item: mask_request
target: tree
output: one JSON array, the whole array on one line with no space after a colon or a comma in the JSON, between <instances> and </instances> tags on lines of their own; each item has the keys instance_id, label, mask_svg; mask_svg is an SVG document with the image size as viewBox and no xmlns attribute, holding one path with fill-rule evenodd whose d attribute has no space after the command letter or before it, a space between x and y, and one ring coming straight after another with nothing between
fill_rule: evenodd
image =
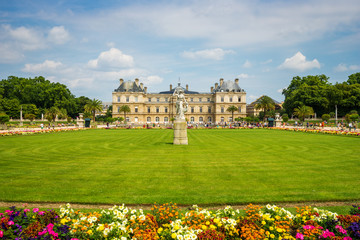
<instances>
[{"instance_id":1,"label":"tree","mask_svg":"<svg viewBox=\"0 0 360 240\"><path fill-rule=\"evenodd\" d=\"M61 114L60 110L56 107L51 107L51 108L46 110L45 113L45 118L50 122L54 122L56 118L59 114Z\"/></svg>"},{"instance_id":2,"label":"tree","mask_svg":"<svg viewBox=\"0 0 360 240\"><path fill-rule=\"evenodd\" d=\"M299 120L303 122L305 118L309 116L314 114L314 112L312 108L312 107L307 106L303 105L299 107L294 109L294 115L296 115L299 119Z\"/></svg>"},{"instance_id":3,"label":"tree","mask_svg":"<svg viewBox=\"0 0 360 240\"><path fill-rule=\"evenodd\" d=\"M354 121L352 122L358 121L359 117L359 116L356 112L355 114L351 114L350 117L351 121Z\"/></svg>"},{"instance_id":4,"label":"tree","mask_svg":"<svg viewBox=\"0 0 360 240\"><path fill-rule=\"evenodd\" d=\"M92 100L91 100L84 106L85 112L88 112L92 114L93 121L95 122L95 117L96 111L97 111L101 112L103 108L102 103L100 100L94 99Z\"/></svg>"},{"instance_id":5,"label":"tree","mask_svg":"<svg viewBox=\"0 0 360 240\"><path fill-rule=\"evenodd\" d=\"M122 105L119 110L119 112L123 112L124 114L124 119L126 122L126 113L130 113L131 111L129 106L127 105Z\"/></svg>"},{"instance_id":6,"label":"tree","mask_svg":"<svg viewBox=\"0 0 360 240\"><path fill-rule=\"evenodd\" d=\"M63 108L59 110L58 118L61 119L67 119L67 115L68 117L66 109Z\"/></svg>"},{"instance_id":7,"label":"tree","mask_svg":"<svg viewBox=\"0 0 360 240\"><path fill-rule=\"evenodd\" d=\"M265 96L260 97L257 102L255 106L255 109L259 110L262 109L264 113L264 115L263 119L265 119L267 116L267 112L275 109L275 102L270 97L263 95Z\"/></svg>"},{"instance_id":8,"label":"tree","mask_svg":"<svg viewBox=\"0 0 360 240\"><path fill-rule=\"evenodd\" d=\"M36 116L34 114L30 113L25 113L27 114L24 114L25 119L29 119L30 121L34 121Z\"/></svg>"},{"instance_id":9,"label":"tree","mask_svg":"<svg viewBox=\"0 0 360 240\"><path fill-rule=\"evenodd\" d=\"M323 114L321 117L323 121L324 121L328 122L330 118L330 114Z\"/></svg>"},{"instance_id":10,"label":"tree","mask_svg":"<svg viewBox=\"0 0 360 240\"><path fill-rule=\"evenodd\" d=\"M350 74L352 75L348 76L348 80L347 82L349 85L354 84L360 84L360 73L353 73L355 74Z\"/></svg>"},{"instance_id":11,"label":"tree","mask_svg":"<svg viewBox=\"0 0 360 240\"><path fill-rule=\"evenodd\" d=\"M234 122L234 112L239 110L238 109L236 106L232 105L230 106L225 110L232 113L232 122Z\"/></svg>"},{"instance_id":12,"label":"tree","mask_svg":"<svg viewBox=\"0 0 360 240\"><path fill-rule=\"evenodd\" d=\"M282 116L283 122L287 122L289 119L289 118L288 114L284 113Z\"/></svg>"}]
</instances>

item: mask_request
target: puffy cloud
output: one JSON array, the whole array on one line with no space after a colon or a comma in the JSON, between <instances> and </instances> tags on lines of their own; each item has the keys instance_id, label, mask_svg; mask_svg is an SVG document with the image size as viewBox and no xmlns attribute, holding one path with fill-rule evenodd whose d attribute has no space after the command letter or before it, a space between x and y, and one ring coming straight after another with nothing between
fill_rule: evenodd
<instances>
[{"instance_id":1,"label":"puffy cloud","mask_svg":"<svg viewBox=\"0 0 360 240\"><path fill-rule=\"evenodd\" d=\"M304 71L309 70L315 68L320 68L320 64L317 59L315 59L311 61L307 61L305 56L300 52L297 52L295 55L289 58L286 58L284 62L277 68L282 69L289 69L293 70Z\"/></svg>"},{"instance_id":2,"label":"puffy cloud","mask_svg":"<svg viewBox=\"0 0 360 240\"><path fill-rule=\"evenodd\" d=\"M140 80L145 84L151 85L155 84L158 84L163 82L163 78L160 77L156 75L151 75L153 76L141 77Z\"/></svg>"},{"instance_id":3,"label":"puffy cloud","mask_svg":"<svg viewBox=\"0 0 360 240\"><path fill-rule=\"evenodd\" d=\"M238 75L237 78L242 79L248 79L249 77L249 75L247 74L242 73Z\"/></svg>"},{"instance_id":4,"label":"puffy cloud","mask_svg":"<svg viewBox=\"0 0 360 240\"><path fill-rule=\"evenodd\" d=\"M111 48L109 51L105 51L100 53L99 57L96 59L91 60L88 62L88 66L92 68L106 68L104 69L111 68L124 68L131 67L134 65L134 61L132 56L124 54L119 49L115 48Z\"/></svg>"},{"instance_id":5,"label":"puffy cloud","mask_svg":"<svg viewBox=\"0 0 360 240\"><path fill-rule=\"evenodd\" d=\"M9 25L2 25L2 31L5 36L4 36L8 41L14 48L19 47L24 50L34 50L41 49L46 47L46 43L44 40L42 32L36 30L31 28L27 28L22 26L14 29Z\"/></svg>"},{"instance_id":6,"label":"puffy cloud","mask_svg":"<svg viewBox=\"0 0 360 240\"><path fill-rule=\"evenodd\" d=\"M49 32L48 36L48 40L52 43L59 44L63 44L67 42L70 38L70 36L68 32L64 27L65 26L55 26L57 27L53 27Z\"/></svg>"},{"instance_id":7,"label":"puffy cloud","mask_svg":"<svg viewBox=\"0 0 360 240\"><path fill-rule=\"evenodd\" d=\"M352 65L348 66L345 64L341 63L337 66L336 66L334 70L337 72L353 71L357 71L360 70L360 65Z\"/></svg>"},{"instance_id":8,"label":"puffy cloud","mask_svg":"<svg viewBox=\"0 0 360 240\"><path fill-rule=\"evenodd\" d=\"M185 52L181 53L181 56L185 58L196 59L202 58L202 59L221 60L223 59L226 54L234 54L235 52L231 50L224 50L220 48L215 48L213 49L208 49L196 51L183 51Z\"/></svg>"},{"instance_id":9,"label":"puffy cloud","mask_svg":"<svg viewBox=\"0 0 360 240\"><path fill-rule=\"evenodd\" d=\"M19 51L18 50L13 48L11 44L5 43L4 44L0 44L0 63L15 63L20 61L24 58L24 54L23 54Z\"/></svg>"},{"instance_id":10,"label":"puffy cloud","mask_svg":"<svg viewBox=\"0 0 360 240\"><path fill-rule=\"evenodd\" d=\"M242 66L245 68L251 68L252 67L252 63L250 61L246 60L244 64Z\"/></svg>"},{"instance_id":11,"label":"puffy cloud","mask_svg":"<svg viewBox=\"0 0 360 240\"><path fill-rule=\"evenodd\" d=\"M60 62L56 62L51 60L46 60L42 63L36 64L25 64L25 66L22 70L23 72L38 73L49 73L54 72L60 69L64 65Z\"/></svg>"}]
</instances>

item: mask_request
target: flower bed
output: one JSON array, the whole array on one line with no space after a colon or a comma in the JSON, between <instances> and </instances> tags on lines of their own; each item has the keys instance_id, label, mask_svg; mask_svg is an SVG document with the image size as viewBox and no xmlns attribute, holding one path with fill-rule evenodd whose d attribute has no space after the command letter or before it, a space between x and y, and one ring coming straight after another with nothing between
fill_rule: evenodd
<instances>
[{"instance_id":1,"label":"flower bed","mask_svg":"<svg viewBox=\"0 0 360 240\"><path fill-rule=\"evenodd\" d=\"M229 206L221 210L211 211L194 206L187 212L180 211L176 204L170 204L154 205L146 215L143 210L132 209L122 205L98 212L82 212L78 210L73 210L68 203L65 207L61 207L57 213L53 210L41 211L37 208L31 209L17 209L13 207L0 214L0 239L67 239L71 240L82 239L213 239L340 239L348 240L353 239L360 239L360 205L354 206L348 215L340 215L324 210L308 207L298 208L295 216L285 209L270 205L263 207L249 204L245 210L245 214L241 214L239 210L234 210Z\"/></svg>"},{"instance_id":2,"label":"flower bed","mask_svg":"<svg viewBox=\"0 0 360 240\"><path fill-rule=\"evenodd\" d=\"M314 133L318 133L334 135L339 135L356 136L360 136L360 132L354 132L342 130L330 130L320 129L294 128L288 128L276 127L272 127L274 128L269 128L267 129L279 130L292 131L299 132Z\"/></svg>"},{"instance_id":3,"label":"flower bed","mask_svg":"<svg viewBox=\"0 0 360 240\"><path fill-rule=\"evenodd\" d=\"M30 130L9 131L5 132L0 132L0 136L6 136L23 135L28 135L41 134L59 132L72 131L85 130L87 130L83 128L59 128L55 129L52 129Z\"/></svg>"}]
</instances>

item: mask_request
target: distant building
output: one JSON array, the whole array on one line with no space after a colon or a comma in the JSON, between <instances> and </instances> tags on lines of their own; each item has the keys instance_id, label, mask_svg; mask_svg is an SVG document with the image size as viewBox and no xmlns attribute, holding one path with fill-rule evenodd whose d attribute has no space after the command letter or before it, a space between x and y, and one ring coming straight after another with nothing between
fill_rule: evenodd
<instances>
[{"instance_id":1,"label":"distant building","mask_svg":"<svg viewBox=\"0 0 360 240\"><path fill-rule=\"evenodd\" d=\"M248 116L259 116L260 112L264 111L264 109L256 109L255 107L256 105L263 96L265 96L266 95L262 95L262 96L258 98L254 101L246 106L247 117ZM274 101L275 105L275 110L277 110L282 109L282 105L283 103L277 101L271 98Z\"/></svg>"},{"instance_id":2,"label":"distant building","mask_svg":"<svg viewBox=\"0 0 360 240\"><path fill-rule=\"evenodd\" d=\"M120 109L121 105L129 105L131 112L126 114L127 122L143 124L148 123L169 123L174 118L176 113L175 106L176 99L173 95L175 89L171 84L168 91L164 91L157 93L148 93L146 87L136 79L133 81L125 81L120 78L120 85L112 94L113 118L122 117L124 116ZM234 113L234 118L242 117L246 117L246 92L240 88L238 78L233 81L225 81L221 78L219 83L215 83L214 87L211 88L209 93L201 93L194 91L190 91L187 84L184 89L179 83L177 87L183 88L186 99L189 105L188 110L185 116L188 122L193 123L223 123L233 121L231 112L226 111L229 106L234 105L239 110Z\"/></svg>"}]
</instances>

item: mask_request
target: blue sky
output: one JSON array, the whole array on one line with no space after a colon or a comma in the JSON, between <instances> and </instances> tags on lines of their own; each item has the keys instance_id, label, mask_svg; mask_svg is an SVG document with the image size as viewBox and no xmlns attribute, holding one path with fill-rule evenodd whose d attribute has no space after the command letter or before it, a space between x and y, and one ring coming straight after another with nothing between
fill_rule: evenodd
<instances>
[{"instance_id":1,"label":"blue sky","mask_svg":"<svg viewBox=\"0 0 360 240\"><path fill-rule=\"evenodd\" d=\"M360 0L279 1L251 0L245 1L213 1L209 0L183 1L98 1L84 0L64 1L16 0L10 1L0 0L0 78L5 79L11 75L22 77L43 76L51 81L65 83L77 97L82 95L106 101L111 101L111 93L119 84L119 77L129 81L138 78L147 86L150 93L168 90L170 84L176 85L179 79L183 85L188 84L191 91L209 92L211 87L222 78L229 81L239 77L239 84L247 93L247 102L251 102L258 97L265 94L279 101L283 100L282 89L288 86L293 77L322 74L327 75L332 83L347 81L349 75L360 71Z\"/></svg>"}]
</instances>

